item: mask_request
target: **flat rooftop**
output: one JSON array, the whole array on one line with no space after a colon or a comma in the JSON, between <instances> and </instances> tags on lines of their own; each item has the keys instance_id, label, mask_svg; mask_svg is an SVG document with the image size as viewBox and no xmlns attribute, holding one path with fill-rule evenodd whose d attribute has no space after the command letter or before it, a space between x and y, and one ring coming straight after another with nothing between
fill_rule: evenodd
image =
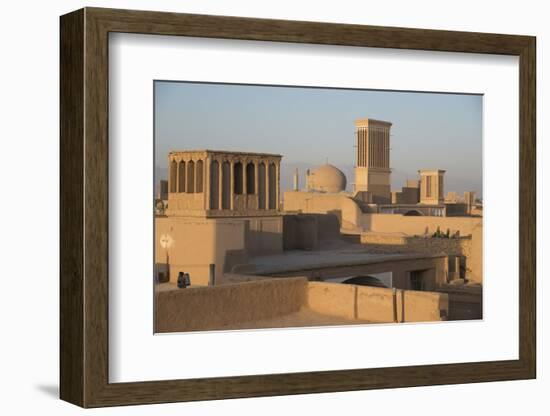
<instances>
[{"instance_id":1,"label":"flat rooftop","mask_svg":"<svg viewBox=\"0 0 550 416\"><path fill-rule=\"evenodd\" d=\"M260 329L281 328L306 327L333 326L367 324L377 324L375 322L359 319L349 319L342 317L318 312L306 307L302 307L299 311L271 318L242 322L226 324L221 325L214 330Z\"/></svg>"},{"instance_id":2,"label":"flat rooftop","mask_svg":"<svg viewBox=\"0 0 550 416\"><path fill-rule=\"evenodd\" d=\"M196 149L194 150L173 150L169 152L169 155L174 155L183 153L188 154L223 154L241 156L257 156L261 157L262 156L275 157L282 158L282 154L253 152L241 151L218 150L208 149Z\"/></svg>"},{"instance_id":3,"label":"flat rooftop","mask_svg":"<svg viewBox=\"0 0 550 416\"><path fill-rule=\"evenodd\" d=\"M339 326L343 325L380 323L355 316L335 313L332 309L320 310L318 303L311 307L306 299L296 296L296 279L267 279L264 283L260 282L239 283L226 286L197 286L179 290L174 283L155 284L156 299L155 306L157 313L161 313L164 320L159 322L165 327L158 332L177 332L223 330L254 329L300 327ZM297 301L301 303L290 310L285 309L273 316L265 316L265 311L271 310L279 304ZM278 289L269 294L262 290L262 285L274 283ZM181 310L187 308L197 314L190 317L186 313L180 314ZM192 323L196 319L202 320L199 325ZM258 304L257 296L265 296ZM308 283L302 288L309 292ZM242 315L242 310L248 310L248 314ZM207 316L205 320L201 318Z\"/></svg>"},{"instance_id":4,"label":"flat rooftop","mask_svg":"<svg viewBox=\"0 0 550 416\"><path fill-rule=\"evenodd\" d=\"M366 245L349 243L344 241L330 241L322 243L319 249L314 251L296 250L285 251L281 254L277 254L254 257L248 261L255 266L254 274L267 274L326 268L333 267L362 265L402 260L421 259L441 257L441 254L430 255L418 253L383 254L370 252Z\"/></svg>"}]
</instances>

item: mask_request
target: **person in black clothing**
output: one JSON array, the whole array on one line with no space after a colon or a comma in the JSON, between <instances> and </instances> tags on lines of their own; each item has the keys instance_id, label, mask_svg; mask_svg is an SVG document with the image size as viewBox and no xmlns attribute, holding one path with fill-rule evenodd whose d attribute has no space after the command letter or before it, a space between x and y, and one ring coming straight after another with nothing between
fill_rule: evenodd
<instances>
[{"instance_id":1,"label":"person in black clothing","mask_svg":"<svg viewBox=\"0 0 550 416\"><path fill-rule=\"evenodd\" d=\"M184 273L180 271L178 274L177 284L178 288L186 288L191 285L190 277L188 273Z\"/></svg>"},{"instance_id":2,"label":"person in black clothing","mask_svg":"<svg viewBox=\"0 0 550 416\"><path fill-rule=\"evenodd\" d=\"M184 273L180 271L178 274L177 283L178 288L182 289L187 287L186 282L185 275Z\"/></svg>"}]
</instances>

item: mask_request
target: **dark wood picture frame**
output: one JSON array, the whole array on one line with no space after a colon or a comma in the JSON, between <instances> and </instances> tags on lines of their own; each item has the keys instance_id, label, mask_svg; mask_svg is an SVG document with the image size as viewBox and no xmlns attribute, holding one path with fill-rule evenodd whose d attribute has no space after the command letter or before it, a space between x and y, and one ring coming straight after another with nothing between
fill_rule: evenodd
<instances>
[{"instance_id":1,"label":"dark wood picture frame","mask_svg":"<svg viewBox=\"0 0 550 416\"><path fill-rule=\"evenodd\" d=\"M83 407L92 407L341 391L510 380L536 378L535 286L536 220L536 157L535 138L536 116L536 41L534 37L524 36L277 20L91 8L86 8L62 16L60 20L60 134L61 138L60 195L60 394L62 399ZM519 228L519 359L515 360L281 374L123 383L109 383L108 376L108 59L108 36L109 32L117 32L355 46L510 55L518 56L520 69L519 92L520 217Z\"/></svg>"}]
</instances>

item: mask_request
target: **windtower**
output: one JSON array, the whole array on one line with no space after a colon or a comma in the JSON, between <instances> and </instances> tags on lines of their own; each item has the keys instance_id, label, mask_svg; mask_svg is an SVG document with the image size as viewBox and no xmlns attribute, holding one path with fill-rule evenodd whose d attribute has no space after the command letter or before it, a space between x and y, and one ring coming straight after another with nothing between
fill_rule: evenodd
<instances>
[{"instance_id":1,"label":"windtower","mask_svg":"<svg viewBox=\"0 0 550 416\"><path fill-rule=\"evenodd\" d=\"M355 121L357 145L357 155L355 173L355 192L366 192L370 193L373 203L382 204L387 204L391 203L390 160L390 129L393 123L366 118Z\"/></svg>"}]
</instances>

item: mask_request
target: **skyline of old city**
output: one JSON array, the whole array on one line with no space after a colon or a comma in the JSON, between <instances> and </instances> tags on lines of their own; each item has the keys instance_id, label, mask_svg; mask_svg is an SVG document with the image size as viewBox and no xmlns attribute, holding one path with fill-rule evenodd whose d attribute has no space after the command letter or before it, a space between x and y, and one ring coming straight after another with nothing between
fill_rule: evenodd
<instances>
[{"instance_id":1,"label":"skyline of old city","mask_svg":"<svg viewBox=\"0 0 550 416\"><path fill-rule=\"evenodd\" d=\"M155 125L156 151L155 172L158 179L167 179L166 152L173 150L198 150L206 148L230 151L258 151L285 155L281 165L281 186L284 191L292 188L293 175L296 168L303 172L328 161L350 177L355 167L355 145L353 121L367 113L373 119L392 120L391 187L398 190L406 180L416 177L418 168L428 169L444 163L447 171L447 185L456 192L475 191L478 197L482 197L482 96L472 95L306 88L175 82L155 82Z\"/></svg>"}]
</instances>

